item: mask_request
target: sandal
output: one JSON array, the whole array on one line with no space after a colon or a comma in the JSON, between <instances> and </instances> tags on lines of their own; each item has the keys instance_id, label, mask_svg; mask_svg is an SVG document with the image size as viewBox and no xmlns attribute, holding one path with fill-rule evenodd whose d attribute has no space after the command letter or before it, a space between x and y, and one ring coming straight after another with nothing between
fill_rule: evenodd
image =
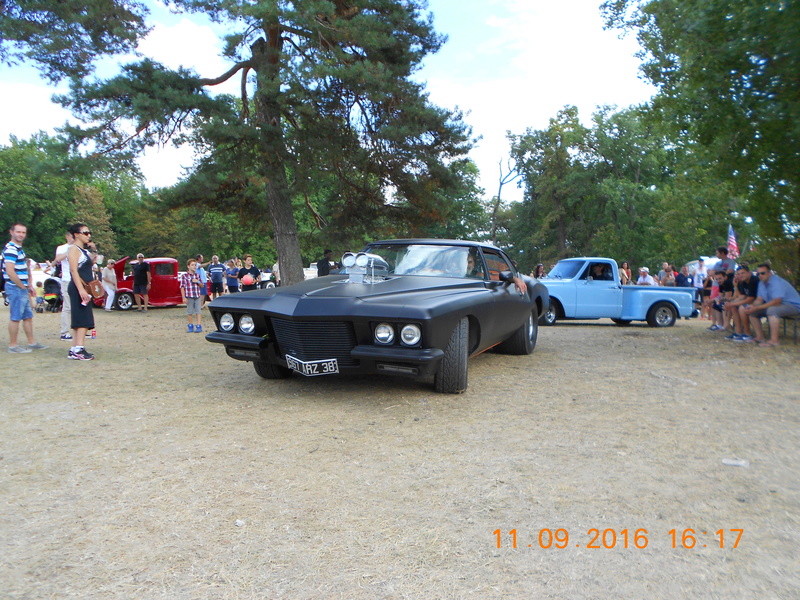
<instances>
[{"instance_id":1,"label":"sandal","mask_svg":"<svg viewBox=\"0 0 800 600\"><path fill-rule=\"evenodd\" d=\"M764 348L773 347L777 347L779 344L774 343L769 341L758 342L758 346Z\"/></svg>"}]
</instances>

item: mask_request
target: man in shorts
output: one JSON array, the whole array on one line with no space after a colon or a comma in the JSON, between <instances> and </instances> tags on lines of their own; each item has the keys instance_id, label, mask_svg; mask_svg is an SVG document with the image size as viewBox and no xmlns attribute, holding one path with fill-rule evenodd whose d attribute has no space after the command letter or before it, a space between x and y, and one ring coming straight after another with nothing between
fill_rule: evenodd
<instances>
[{"instance_id":1,"label":"man in shorts","mask_svg":"<svg viewBox=\"0 0 800 600\"><path fill-rule=\"evenodd\" d=\"M226 267L219 260L218 255L213 255L211 262L208 266L207 271L209 277L211 281L211 300L215 299L224 293L224 282Z\"/></svg>"},{"instance_id":2,"label":"man in shorts","mask_svg":"<svg viewBox=\"0 0 800 600\"><path fill-rule=\"evenodd\" d=\"M137 261L132 264L133 284L133 290L138 312L148 311L149 297L149 291L151 287L151 276L149 263L145 262L144 255L140 252L137 256Z\"/></svg>"},{"instance_id":3,"label":"man in shorts","mask_svg":"<svg viewBox=\"0 0 800 600\"><path fill-rule=\"evenodd\" d=\"M35 294L26 255L22 246L27 234L27 227L20 223L16 223L9 228L10 241L4 246L2 255L3 265L3 283L10 310L8 353L28 353L32 351L47 348L36 342L33 333L33 315L29 298ZM28 346L18 346L19 325L21 321L28 341Z\"/></svg>"},{"instance_id":4,"label":"man in shorts","mask_svg":"<svg viewBox=\"0 0 800 600\"><path fill-rule=\"evenodd\" d=\"M767 263L758 264L756 273L759 279L757 296L752 304L742 306L740 313L745 316L749 316L751 326L755 336L752 341L756 342L762 347L774 347L779 345L778 335L780 318L789 316L800 315L800 293L787 281L772 273L771 266ZM761 316L766 316L769 324L770 332L770 341L765 340L761 322Z\"/></svg>"}]
</instances>

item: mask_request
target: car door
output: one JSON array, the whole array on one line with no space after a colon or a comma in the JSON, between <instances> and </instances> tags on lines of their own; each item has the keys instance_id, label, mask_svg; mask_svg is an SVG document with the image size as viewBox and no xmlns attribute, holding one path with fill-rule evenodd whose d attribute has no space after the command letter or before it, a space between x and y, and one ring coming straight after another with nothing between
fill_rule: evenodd
<instances>
[{"instance_id":1,"label":"car door","mask_svg":"<svg viewBox=\"0 0 800 600\"><path fill-rule=\"evenodd\" d=\"M151 274L151 280L150 301L154 303L165 304L173 304L180 303L181 298L179 284L177 277L177 262L150 262Z\"/></svg>"},{"instance_id":2,"label":"car door","mask_svg":"<svg viewBox=\"0 0 800 600\"><path fill-rule=\"evenodd\" d=\"M576 281L576 299L575 318L619 318L622 308L622 286L613 275L614 271L610 263L598 261L588 261L584 270ZM603 265L603 276L593 275L595 266Z\"/></svg>"},{"instance_id":3,"label":"car door","mask_svg":"<svg viewBox=\"0 0 800 600\"><path fill-rule=\"evenodd\" d=\"M512 271L516 276L517 272L506 255L493 248L483 248L483 257L485 264L487 285L492 294L493 306L490 323L482 323L482 332L485 337L492 336L491 344L504 340L524 323L531 309L530 299L528 293L521 294L513 282L500 282L500 273L504 271Z\"/></svg>"}]
</instances>

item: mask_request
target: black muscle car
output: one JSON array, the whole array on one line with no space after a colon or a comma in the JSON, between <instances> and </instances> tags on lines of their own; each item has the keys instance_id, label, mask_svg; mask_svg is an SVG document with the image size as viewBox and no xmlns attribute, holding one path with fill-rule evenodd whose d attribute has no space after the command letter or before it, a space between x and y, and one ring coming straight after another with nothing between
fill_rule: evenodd
<instances>
[{"instance_id":1,"label":"black muscle car","mask_svg":"<svg viewBox=\"0 0 800 600\"><path fill-rule=\"evenodd\" d=\"M460 393L467 388L467 358L492 348L507 354L531 354L536 344L539 318L549 307L548 291L540 282L520 275L504 251L490 245L454 240L408 239L373 242L361 252L344 254L341 272L290 286L221 296L208 305L217 329L206 336L207 341L223 344L229 357L253 363L257 374L266 379L286 378L295 372L308 376L340 374L392 374L432 378L437 392Z\"/></svg>"}]
</instances>

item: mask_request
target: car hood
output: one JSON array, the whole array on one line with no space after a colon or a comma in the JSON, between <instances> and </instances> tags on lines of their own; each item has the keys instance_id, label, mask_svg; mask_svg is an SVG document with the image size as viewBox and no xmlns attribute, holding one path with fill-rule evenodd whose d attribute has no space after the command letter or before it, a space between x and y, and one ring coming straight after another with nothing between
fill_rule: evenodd
<instances>
[{"instance_id":1,"label":"car hood","mask_svg":"<svg viewBox=\"0 0 800 600\"><path fill-rule=\"evenodd\" d=\"M347 275L330 275L309 280L290 286L232 294L220 297L210 304L211 308L221 310L228 308L239 310L245 309L264 310L271 313L292 316L329 316L390 311L394 308L402 307L406 310L420 309L420 317L429 313L437 298L450 298L454 295L488 291L485 281L457 278L446 278L422 276L394 276L380 282L359 284L347 282Z\"/></svg>"}]
</instances>

